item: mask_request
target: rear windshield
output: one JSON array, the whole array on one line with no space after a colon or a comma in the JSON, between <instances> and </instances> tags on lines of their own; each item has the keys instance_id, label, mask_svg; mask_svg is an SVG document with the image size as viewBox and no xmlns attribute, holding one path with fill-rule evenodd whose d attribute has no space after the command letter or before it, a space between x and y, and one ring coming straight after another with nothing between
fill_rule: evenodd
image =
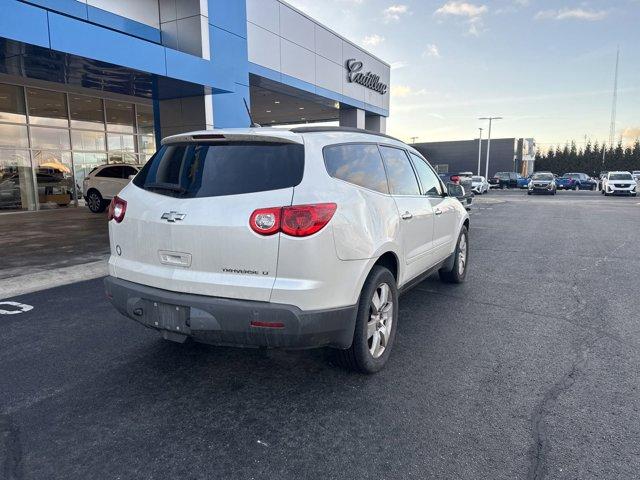
<instances>
[{"instance_id":1,"label":"rear windshield","mask_svg":"<svg viewBox=\"0 0 640 480\"><path fill-rule=\"evenodd\" d=\"M226 142L222 143L187 143L164 145L149 161L132 181L138 187L161 194L186 198L210 197L241 194L289 188L298 185L302 179L304 167L304 149L303 145L259 142Z\"/></svg>"},{"instance_id":2,"label":"rear windshield","mask_svg":"<svg viewBox=\"0 0 640 480\"><path fill-rule=\"evenodd\" d=\"M632 178L631 174L627 173L618 173L614 174L610 174L609 179L612 180L632 180Z\"/></svg>"}]
</instances>

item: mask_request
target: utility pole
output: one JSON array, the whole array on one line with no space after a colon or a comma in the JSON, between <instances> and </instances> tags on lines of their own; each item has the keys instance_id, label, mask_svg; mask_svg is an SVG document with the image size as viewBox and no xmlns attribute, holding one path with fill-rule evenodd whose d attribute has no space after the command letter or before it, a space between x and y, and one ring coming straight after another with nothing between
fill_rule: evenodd
<instances>
[{"instance_id":1,"label":"utility pole","mask_svg":"<svg viewBox=\"0 0 640 480\"><path fill-rule=\"evenodd\" d=\"M611 115L610 131L609 142L612 151L614 147L615 137L616 122L617 110L617 102L618 80L619 61L620 51L618 46L616 58L613 95ZM602 163L604 164L605 160L606 148L606 144L603 148L603 154Z\"/></svg>"},{"instance_id":2,"label":"utility pole","mask_svg":"<svg viewBox=\"0 0 640 480\"><path fill-rule=\"evenodd\" d=\"M491 131L492 125L492 120L500 120L504 117L482 117L478 120L488 120L489 122L487 146L486 162L485 169L485 178L488 179L490 154Z\"/></svg>"},{"instance_id":3,"label":"utility pole","mask_svg":"<svg viewBox=\"0 0 640 480\"><path fill-rule=\"evenodd\" d=\"M477 173L479 177L481 174L481 150L482 136L483 128L479 127L479 138L478 157L478 166Z\"/></svg>"},{"instance_id":4,"label":"utility pole","mask_svg":"<svg viewBox=\"0 0 640 480\"><path fill-rule=\"evenodd\" d=\"M415 137L410 137L411 139L411 144L415 144L415 143L418 138L419 137L413 136Z\"/></svg>"}]
</instances>

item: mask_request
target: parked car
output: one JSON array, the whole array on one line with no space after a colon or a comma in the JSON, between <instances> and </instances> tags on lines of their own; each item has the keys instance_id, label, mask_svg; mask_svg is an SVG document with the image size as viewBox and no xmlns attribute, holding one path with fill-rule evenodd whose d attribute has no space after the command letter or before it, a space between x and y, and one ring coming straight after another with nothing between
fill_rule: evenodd
<instances>
[{"instance_id":1,"label":"parked car","mask_svg":"<svg viewBox=\"0 0 640 480\"><path fill-rule=\"evenodd\" d=\"M472 191L476 194L481 195L489 191L489 184L484 176L472 176Z\"/></svg>"},{"instance_id":2,"label":"parked car","mask_svg":"<svg viewBox=\"0 0 640 480\"><path fill-rule=\"evenodd\" d=\"M584 173L565 173L564 175L556 179L557 190L597 190L597 182Z\"/></svg>"},{"instance_id":3,"label":"parked car","mask_svg":"<svg viewBox=\"0 0 640 480\"><path fill-rule=\"evenodd\" d=\"M528 186L529 182L529 178L523 176L519 174L517 174L517 187L521 189L526 189Z\"/></svg>"},{"instance_id":4,"label":"parked car","mask_svg":"<svg viewBox=\"0 0 640 480\"><path fill-rule=\"evenodd\" d=\"M631 172L633 177L636 182L640 182L640 170L634 170Z\"/></svg>"},{"instance_id":5,"label":"parked car","mask_svg":"<svg viewBox=\"0 0 640 480\"><path fill-rule=\"evenodd\" d=\"M527 194L530 195L540 193L555 195L557 190L556 182L554 175L550 172L538 172L533 174L529 183L528 188Z\"/></svg>"},{"instance_id":6,"label":"parked car","mask_svg":"<svg viewBox=\"0 0 640 480\"><path fill-rule=\"evenodd\" d=\"M337 127L302 127L289 130L252 128L193 132L166 138L158 152L112 202L109 211L110 255L106 291L113 305L126 316L162 333L163 338L183 343L188 337L209 344L288 348L335 347L338 361L357 372L372 373L381 369L390 356L398 323L398 294L436 271L444 282L463 283L467 272L469 215L418 151L391 137L362 130Z\"/></svg>"},{"instance_id":7,"label":"parked car","mask_svg":"<svg viewBox=\"0 0 640 480\"><path fill-rule=\"evenodd\" d=\"M604 172L600 172L598 182L598 190L604 191L603 190L603 181L606 176L607 176L608 172L609 171L602 171Z\"/></svg>"},{"instance_id":8,"label":"parked car","mask_svg":"<svg viewBox=\"0 0 640 480\"><path fill-rule=\"evenodd\" d=\"M132 176L136 175L140 169L137 165L123 164L110 164L98 166L92 170L83 181L83 189L85 202L90 210L94 213L99 213L104 211L109 203L130 181Z\"/></svg>"},{"instance_id":9,"label":"parked car","mask_svg":"<svg viewBox=\"0 0 640 480\"><path fill-rule=\"evenodd\" d=\"M608 172L606 176L603 180L603 185L602 192L605 196L614 195L629 195L635 197L637 194L637 183L629 171L614 171L612 172Z\"/></svg>"},{"instance_id":10,"label":"parked car","mask_svg":"<svg viewBox=\"0 0 640 480\"><path fill-rule=\"evenodd\" d=\"M456 197L467 210L470 210L473 201L473 197L472 176L468 176L463 173L440 173L439 175L443 182L446 184L450 183L455 185L459 185L463 188L458 190Z\"/></svg>"},{"instance_id":11,"label":"parked car","mask_svg":"<svg viewBox=\"0 0 640 480\"><path fill-rule=\"evenodd\" d=\"M518 188L518 178L516 172L497 172L489 181L491 188L501 188L499 189Z\"/></svg>"}]
</instances>

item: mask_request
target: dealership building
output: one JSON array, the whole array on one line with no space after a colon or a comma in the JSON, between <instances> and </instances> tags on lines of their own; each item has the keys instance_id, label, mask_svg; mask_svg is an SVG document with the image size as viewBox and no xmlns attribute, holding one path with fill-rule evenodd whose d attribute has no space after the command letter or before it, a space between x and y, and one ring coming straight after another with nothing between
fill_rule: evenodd
<instances>
[{"instance_id":1,"label":"dealership building","mask_svg":"<svg viewBox=\"0 0 640 480\"><path fill-rule=\"evenodd\" d=\"M1 0L0 25L0 212L68 207L82 202L82 180L95 166L107 163L145 163L164 136L191 130L249 126L250 121L244 101L249 105L254 121L264 126L328 121L384 133L389 112L390 69L389 65L281 0Z\"/></svg>"},{"instance_id":2,"label":"dealership building","mask_svg":"<svg viewBox=\"0 0 640 480\"><path fill-rule=\"evenodd\" d=\"M534 138L497 138L491 139L489 149L487 140L466 140L416 143L412 145L426 157L438 172L472 172L478 175L478 160L480 160L480 175L484 176L486 171L487 149L489 150L489 164L488 172L490 178L497 172L516 172L526 176L534 172L535 165L536 145Z\"/></svg>"}]
</instances>

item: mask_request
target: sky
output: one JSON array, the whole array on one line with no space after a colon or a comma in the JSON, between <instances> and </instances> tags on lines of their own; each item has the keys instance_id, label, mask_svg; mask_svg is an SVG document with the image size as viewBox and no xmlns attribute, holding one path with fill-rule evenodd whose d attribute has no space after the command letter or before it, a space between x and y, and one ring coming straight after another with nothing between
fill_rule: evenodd
<instances>
[{"instance_id":1,"label":"sky","mask_svg":"<svg viewBox=\"0 0 640 480\"><path fill-rule=\"evenodd\" d=\"M501 116L505 119L493 123L492 137L534 137L541 149L575 140L579 146L587 140L609 141L616 49L620 46L620 53L616 137L629 143L640 136L640 0L486 0L482 1L428 0L286 0L291 4L382 59L391 65L391 111L387 126L387 132L404 140L431 141L478 138L478 128L483 126L485 139L487 123L477 119L483 116Z\"/></svg>"}]
</instances>

